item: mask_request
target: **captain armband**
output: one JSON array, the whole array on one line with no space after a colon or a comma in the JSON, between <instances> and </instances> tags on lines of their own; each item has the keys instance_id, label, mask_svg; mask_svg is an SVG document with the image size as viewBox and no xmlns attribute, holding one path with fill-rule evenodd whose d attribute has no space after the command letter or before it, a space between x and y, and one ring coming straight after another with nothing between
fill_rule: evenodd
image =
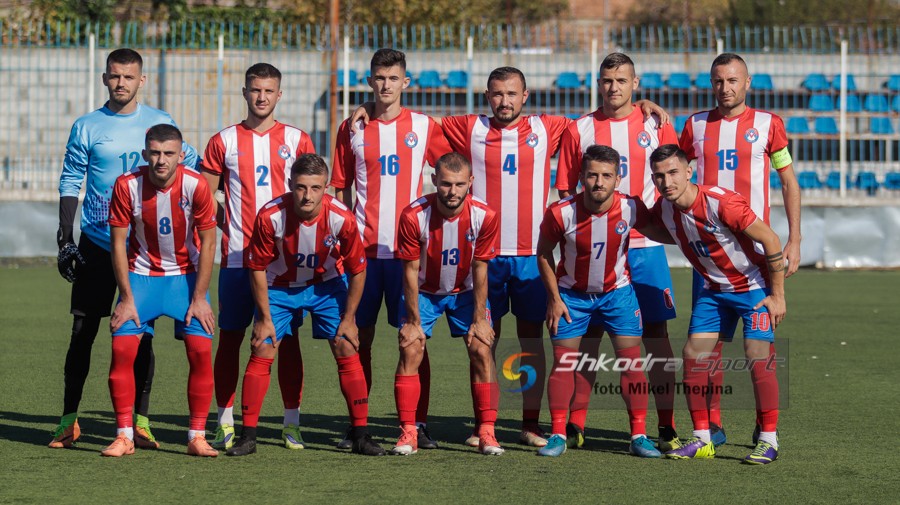
<instances>
[{"instance_id":1,"label":"captain armband","mask_svg":"<svg viewBox=\"0 0 900 505\"><path fill-rule=\"evenodd\" d=\"M792 159L789 151L787 147L785 147L780 150L776 152L771 154L770 158L772 167L777 170L781 171L780 170L792 164Z\"/></svg>"}]
</instances>

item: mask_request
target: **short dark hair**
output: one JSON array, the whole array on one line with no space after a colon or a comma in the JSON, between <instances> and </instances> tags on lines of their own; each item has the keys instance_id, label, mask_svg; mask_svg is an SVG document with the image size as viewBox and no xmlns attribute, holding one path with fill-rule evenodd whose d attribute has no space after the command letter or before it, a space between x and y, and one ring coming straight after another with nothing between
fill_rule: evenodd
<instances>
[{"instance_id":1,"label":"short dark hair","mask_svg":"<svg viewBox=\"0 0 900 505\"><path fill-rule=\"evenodd\" d=\"M435 173L436 173L442 170L446 170L457 173L467 169L471 174L471 164L464 156L456 152L450 152L441 156L437 161L435 165Z\"/></svg>"},{"instance_id":2,"label":"short dark hair","mask_svg":"<svg viewBox=\"0 0 900 505\"><path fill-rule=\"evenodd\" d=\"M373 75L376 68L389 68L395 66L400 66L405 72L406 68L406 57L404 52L390 48L381 48L376 51L373 56L370 63L370 70Z\"/></svg>"},{"instance_id":3,"label":"short dark hair","mask_svg":"<svg viewBox=\"0 0 900 505\"><path fill-rule=\"evenodd\" d=\"M736 61L740 62L746 69L747 65L745 61L742 57L735 53L722 53L715 58L711 66L711 70L716 67L726 65Z\"/></svg>"},{"instance_id":4,"label":"short dark hair","mask_svg":"<svg viewBox=\"0 0 900 505\"><path fill-rule=\"evenodd\" d=\"M316 154L312 153L304 153L297 157L291 167L290 176L293 179L298 176L307 175L324 175L327 179L328 173L328 168L323 158Z\"/></svg>"},{"instance_id":5,"label":"short dark hair","mask_svg":"<svg viewBox=\"0 0 900 505\"><path fill-rule=\"evenodd\" d=\"M248 68L245 74L245 86L249 85L252 80L258 78L272 78L276 79L280 82L282 78L281 72L274 66L268 63L256 63Z\"/></svg>"},{"instance_id":6,"label":"short dark hair","mask_svg":"<svg viewBox=\"0 0 900 505\"><path fill-rule=\"evenodd\" d=\"M525 77L522 71L517 68L510 66L503 66L505 67L494 68L489 75L487 82L487 86L490 87L490 83L495 80L505 81L506 80L513 76L518 76L521 80L523 84L523 90L528 88Z\"/></svg>"},{"instance_id":7,"label":"short dark hair","mask_svg":"<svg viewBox=\"0 0 900 505\"><path fill-rule=\"evenodd\" d=\"M616 171L618 174L618 167L620 163L620 155L616 150L611 147L603 145L596 144L589 147L584 153L582 158L581 171L582 173L589 167L591 162L607 163L616 167Z\"/></svg>"},{"instance_id":8,"label":"short dark hair","mask_svg":"<svg viewBox=\"0 0 900 505\"><path fill-rule=\"evenodd\" d=\"M660 146L651 153L650 159L651 171L655 166L656 164L675 156L685 164L688 164L688 158L686 153L676 144L666 144Z\"/></svg>"},{"instance_id":9,"label":"short dark hair","mask_svg":"<svg viewBox=\"0 0 900 505\"><path fill-rule=\"evenodd\" d=\"M600 69L616 69L624 65L630 65L634 69L635 66L633 60L625 54L620 52L614 52L606 56L600 65Z\"/></svg>"},{"instance_id":10,"label":"short dark hair","mask_svg":"<svg viewBox=\"0 0 900 505\"><path fill-rule=\"evenodd\" d=\"M106 69L109 70L111 64L130 64L137 63L142 70L143 62L141 55L135 50L128 48L120 48L115 50L114 50L107 56L106 63Z\"/></svg>"},{"instance_id":11,"label":"short dark hair","mask_svg":"<svg viewBox=\"0 0 900 505\"><path fill-rule=\"evenodd\" d=\"M148 145L151 141L164 142L173 140L177 140L179 143L183 142L183 138L182 134L178 128L170 124L157 124L148 129L145 136L145 144Z\"/></svg>"}]
</instances>

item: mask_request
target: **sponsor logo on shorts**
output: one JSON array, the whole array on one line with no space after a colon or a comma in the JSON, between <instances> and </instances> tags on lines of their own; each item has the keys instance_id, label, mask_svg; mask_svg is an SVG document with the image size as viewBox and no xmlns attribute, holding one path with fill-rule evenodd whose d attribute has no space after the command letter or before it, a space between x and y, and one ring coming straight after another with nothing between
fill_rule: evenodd
<instances>
[{"instance_id":1,"label":"sponsor logo on shorts","mask_svg":"<svg viewBox=\"0 0 900 505\"><path fill-rule=\"evenodd\" d=\"M666 308L670 309L674 309L674 302L672 297L670 288L664 288L663 295L664 301Z\"/></svg>"},{"instance_id":2,"label":"sponsor logo on shorts","mask_svg":"<svg viewBox=\"0 0 900 505\"><path fill-rule=\"evenodd\" d=\"M287 160L291 158L292 154L290 148L286 145L282 144L279 148L278 150L278 154L282 159Z\"/></svg>"},{"instance_id":3,"label":"sponsor logo on shorts","mask_svg":"<svg viewBox=\"0 0 900 505\"><path fill-rule=\"evenodd\" d=\"M526 143L529 147L534 148L538 145L539 141L539 137L536 133L532 132L526 138Z\"/></svg>"},{"instance_id":4,"label":"sponsor logo on shorts","mask_svg":"<svg viewBox=\"0 0 900 505\"><path fill-rule=\"evenodd\" d=\"M418 135L414 132L411 131L406 134L404 138L404 142L407 147L412 148L416 147L418 143Z\"/></svg>"},{"instance_id":5,"label":"sponsor logo on shorts","mask_svg":"<svg viewBox=\"0 0 900 505\"><path fill-rule=\"evenodd\" d=\"M640 131L637 136L637 142L639 146L645 149L649 148L651 144L651 138L649 134L645 131Z\"/></svg>"},{"instance_id":6,"label":"sponsor logo on shorts","mask_svg":"<svg viewBox=\"0 0 900 505\"><path fill-rule=\"evenodd\" d=\"M751 127L745 132L744 137L746 141L752 144L759 140L759 133L757 129Z\"/></svg>"}]
</instances>

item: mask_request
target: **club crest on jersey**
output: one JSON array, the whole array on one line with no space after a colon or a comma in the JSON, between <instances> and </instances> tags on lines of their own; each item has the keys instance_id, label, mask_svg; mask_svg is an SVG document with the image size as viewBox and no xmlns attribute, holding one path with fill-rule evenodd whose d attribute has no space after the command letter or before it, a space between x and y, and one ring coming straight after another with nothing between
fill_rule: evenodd
<instances>
[{"instance_id":1,"label":"club crest on jersey","mask_svg":"<svg viewBox=\"0 0 900 505\"><path fill-rule=\"evenodd\" d=\"M536 133L532 132L526 138L525 142L529 147L534 148L538 145L539 141L539 137Z\"/></svg>"},{"instance_id":2,"label":"club crest on jersey","mask_svg":"<svg viewBox=\"0 0 900 505\"><path fill-rule=\"evenodd\" d=\"M704 230L707 232L712 234L718 232L718 226L714 224L714 223L710 221L706 221L704 225Z\"/></svg>"},{"instance_id":3,"label":"club crest on jersey","mask_svg":"<svg viewBox=\"0 0 900 505\"><path fill-rule=\"evenodd\" d=\"M292 154L290 149L287 145L283 144L278 148L278 154L282 159L287 160L291 157Z\"/></svg>"},{"instance_id":4,"label":"club crest on jersey","mask_svg":"<svg viewBox=\"0 0 900 505\"><path fill-rule=\"evenodd\" d=\"M181 209L185 210L189 210L191 206L190 201L187 196L182 196L179 200L178 204Z\"/></svg>"},{"instance_id":5,"label":"club crest on jersey","mask_svg":"<svg viewBox=\"0 0 900 505\"><path fill-rule=\"evenodd\" d=\"M757 129L753 128L749 128L744 135L745 140L751 144L756 142L759 138L759 133Z\"/></svg>"},{"instance_id":6,"label":"club crest on jersey","mask_svg":"<svg viewBox=\"0 0 900 505\"><path fill-rule=\"evenodd\" d=\"M407 147L412 148L416 147L418 143L418 137L416 133L411 131L406 134L404 138L404 142Z\"/></svg>"},{"instance_id":7,"label":"club crest on jersey","mask_svg":"<svg viewBox=\"0 0 900 505\"><path fill-rule=\"evenodd\" d=\"M623 220L621 220L616 224L615 228L615 232L620 235L624 234L628 229L627 223Z\"/></svg>"},{"instance_id":8,"label":"club crest on jersey","mask_svg":"<svg viewBox=\"0 0 900 505\"><path fill-rule=\"evenodd\" d=\"M465 237L468 242L472 242L476 239L475 234L471 229L466 232L466 233Z\"/></svg>"},{"instance_id":9,"label":"club crest on jersey","mask_svg":"<svg viewBox=\"0 0 900 505\"><path fill-rule=\"evenodd\" d=\"M334 246L337 242L337 239L331 234L327 234L329 235L326 235L323 241L324 246L330 248Z\"/></svg>"},{"instance_id":10,"label":"club crest on jersey","mask_svg":"<svg viewBox=\"0 0 900 505\"><path fill-rule=\"evenodd\" d=\"M638 132L637 139L636 139L639 146L645 149L649 148L651 144L651 138L649 134L645 131Z\"/></svg>"}]
</instances>

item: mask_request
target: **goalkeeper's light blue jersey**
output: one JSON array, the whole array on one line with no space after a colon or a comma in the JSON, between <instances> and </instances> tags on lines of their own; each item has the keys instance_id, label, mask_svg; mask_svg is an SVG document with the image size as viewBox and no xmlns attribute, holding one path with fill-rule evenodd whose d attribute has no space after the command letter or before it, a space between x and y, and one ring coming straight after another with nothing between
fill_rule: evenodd
<instances>
[{"instance_id":1,"label":"goalkeeper's light blue jersey","mask_svg":"<svg viewBox=\"0 0 900 505\"><path fill-rule=\"evenodd\" d=\"M176 125L170 115L163 111L138 103L135 111L130 114L115 114L105 105L101 108L77 119L73 125L68 141L59 186L60 197L78 197L85 175L87 179L86 192L82 207L81 232L98 245L110 251L110 232L108 222L109 206L114 184L118 176L146 163L140 154L144 148L146 130L158 124ZM184 142L185 159L183 164L196 170L199 161L195 148Z\"/></svg>"}]
</instances>

